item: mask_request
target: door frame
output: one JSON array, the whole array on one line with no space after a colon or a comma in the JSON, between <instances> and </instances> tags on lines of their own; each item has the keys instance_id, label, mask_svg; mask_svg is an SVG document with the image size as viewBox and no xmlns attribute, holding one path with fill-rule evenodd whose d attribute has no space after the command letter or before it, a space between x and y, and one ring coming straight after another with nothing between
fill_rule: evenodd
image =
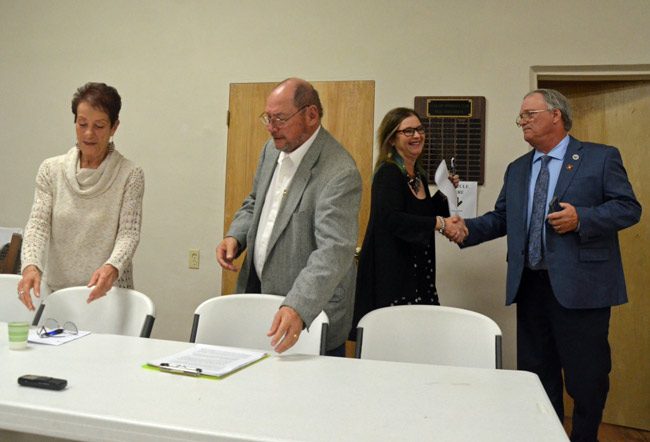
<instances>
[{"instance_id":1,"label":"door frame","mask_svg":"<svg viewBox=\"0 0 650 442\"><path fill-rule=\"evenodd\" d=\"M530 80L531 90L537 88L539 81L551 80L560 81L621 81L650 80L650 64L636 64L632 65L592 65L546 66L531 66L530 71Z\"/></svg>"}]
</instances>

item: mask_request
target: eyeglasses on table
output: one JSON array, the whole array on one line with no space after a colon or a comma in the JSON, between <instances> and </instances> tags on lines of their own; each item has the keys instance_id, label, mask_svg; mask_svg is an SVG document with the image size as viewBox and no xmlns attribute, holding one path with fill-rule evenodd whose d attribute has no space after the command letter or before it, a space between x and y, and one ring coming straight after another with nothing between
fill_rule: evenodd
<instances>
[{"instance_id":1,"label":"eyeglasses on table","mask_svg":"<svg viewBox=\"0 0 650 442\"><path fill-rule=\"evenodd\" d=\"M78 328L73 322L69 321L64 322L62 327L56 319L52 318L47 318L37 332L39 337L43 338L58 337L68 335L78 335Z\"/></svg>"}]
</instances>

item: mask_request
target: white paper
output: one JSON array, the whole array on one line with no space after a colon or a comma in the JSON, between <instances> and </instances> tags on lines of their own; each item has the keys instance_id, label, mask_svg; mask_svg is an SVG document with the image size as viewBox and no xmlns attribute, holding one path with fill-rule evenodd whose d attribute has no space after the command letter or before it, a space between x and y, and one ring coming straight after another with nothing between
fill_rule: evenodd
<instances>
[{"instance_id":1,"label":"white paper","mask_svg":"<svg viewBox=\"0 0 650 442\"><path fill-rule=\"evenodd\" d=\"M477 214L477 194L478 184L474 181L461 181L456 189L458 201L456 212L452 212L452 215L457 215L463 218L474 218Z\"/></svg>"},{"instance_id":2,"label":"white paper","mask_svg":"<svg viewBox=\"0 0 650 442\"><path fill-rule=\"evenodd\" d=\"M446 165L446 161L443 159L437 169L435 173L435 182L439 190L447 197L449 208L450 213L454 215L457 209L457 203L458 205L456 190L453 184L449 179L449 173Z\"/></svg>"},{"instance_id":3,"label":"white paper","mask_svg":"<svg viewBox=\"0 0 650 442\"><path fill-rule=\"evenodd\" d=\"M65 331L62 333L57 335L46 337L40 337L38 334L37 329L29 329L28 342L33 343L39 344L52 345L57 346L80 338L86 336L92 332L89 331L80 331L76 334L71 334Z\"/></svg>"},{"instance_id":4,"label":"white paper","mask_svg":"<svg viewBox=\"0 0 650 442\"><path fill-rule=\"evenodd\" d=\"M215 376L223 376L263 358L267 354L261 351L230 347L217 346L201 344L198 344L193 347L173 355L155 360L148 363L150 365L163 368L185 370L192 370L201 369L200 374ZM168 367L164 366L168 363Z\"/></svg>"}]
</instances>

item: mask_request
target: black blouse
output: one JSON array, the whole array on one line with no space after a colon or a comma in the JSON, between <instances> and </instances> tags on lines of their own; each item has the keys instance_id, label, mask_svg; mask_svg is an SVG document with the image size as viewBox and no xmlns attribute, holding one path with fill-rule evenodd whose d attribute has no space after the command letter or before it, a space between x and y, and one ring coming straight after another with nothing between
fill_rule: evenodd
<instances>
[{"instance_id":1,"label":"black blouse","mask_svg":"<svg viewBox=\"0 0 650 442\"><path fill-rule=\"evenodd\" d=\"M435 287L435 244L434 240L436 216L449 217L447 198L440 191L431 197L425 177L423 181L426 196L422 201L414 195L408 185L408 180L395 163L385 163L377 170L372 183L371 209L369 222L359 259L356 289L354 327L368 311L392 305L413 303L438 304L437 293ZM356 332L353 326L352 336Z\"/></svg>"}]
</instances>

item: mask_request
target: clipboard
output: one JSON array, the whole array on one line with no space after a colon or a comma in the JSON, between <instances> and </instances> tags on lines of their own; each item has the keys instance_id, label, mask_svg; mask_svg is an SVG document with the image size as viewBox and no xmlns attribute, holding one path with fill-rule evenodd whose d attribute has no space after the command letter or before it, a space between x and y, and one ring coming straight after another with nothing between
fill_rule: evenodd
<instances>
[{"instance_id":1,"label":"clipboard","mask_svg":"<svg viewBox=\"0 0 650 442\"><path fill-rule=\"evenodd\" d=\"M152 368L167 373L196 377L222 378L246 367L267 357L267 353L263 351L231 347L217 346L202 344L197 345L175 354L148 362L145 368Z\"/></svg>"}]
</instances>

